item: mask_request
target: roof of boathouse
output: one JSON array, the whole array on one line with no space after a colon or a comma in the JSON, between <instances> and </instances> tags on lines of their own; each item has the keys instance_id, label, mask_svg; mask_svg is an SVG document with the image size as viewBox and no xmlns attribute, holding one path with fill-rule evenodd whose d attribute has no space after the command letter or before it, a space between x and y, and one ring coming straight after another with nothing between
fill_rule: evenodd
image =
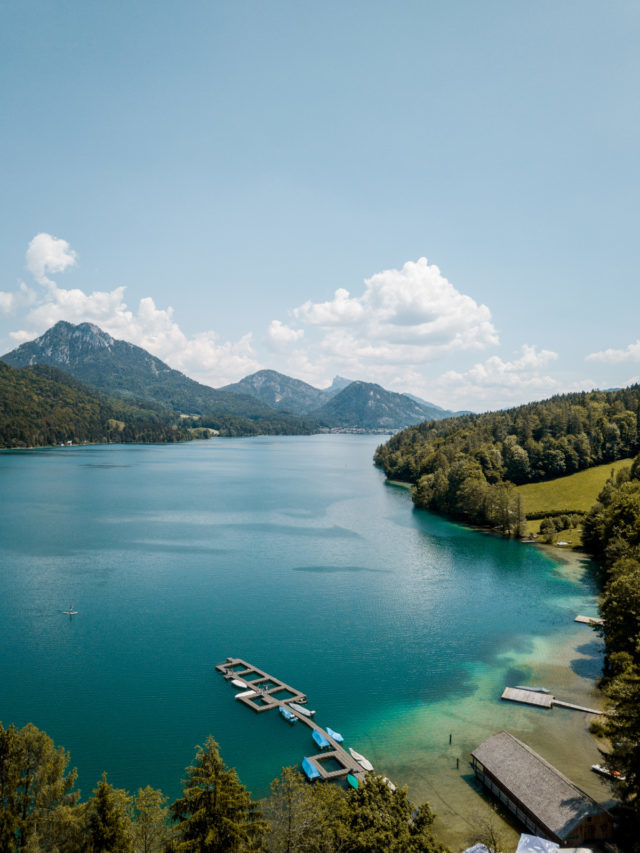
<instances>
[{"instance_id":1,"label":"roof of boathouse","mask_svg":"<svg viewBox=\"0 0 640 853\"><path fill-rule=\"evenodd\" d=\"M507 732L503 731L490 737L474 750L471 754L500 784L513 798L518 800L545 827L561 839L566 839L585 818L607 812L601 806L528 746Z\"/></svg>"}]
</instances>

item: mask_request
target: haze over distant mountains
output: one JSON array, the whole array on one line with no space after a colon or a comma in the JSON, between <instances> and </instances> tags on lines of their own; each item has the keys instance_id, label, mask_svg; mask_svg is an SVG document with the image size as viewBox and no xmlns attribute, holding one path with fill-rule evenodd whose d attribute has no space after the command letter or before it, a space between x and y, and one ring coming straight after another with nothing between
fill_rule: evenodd
<instances>
[{"instance_id":1,"label":"haze over distant mountains","mask_svg":"<svg viewBox=\"0 0 640 853\"><path fill-rule=\"evenodd\" d=\"M240 419L234 434L242 433L242 420L253 422L245 434L253 434L263 426L265 432L313 432L320 428L397 429L426 420L446 418L456 414L415 397L386 390L379 385L337 377L328 389L322 390L272 370L262 370L218 390L202 384L173 369L140 347L115 339L95 325L88 323L76 325L61 321L38 338L22 345L1 357L6 363L18 368L41 364L57 367L84 383L112 396L203 418L219 417Z\"/></svg>"}]
</instances>

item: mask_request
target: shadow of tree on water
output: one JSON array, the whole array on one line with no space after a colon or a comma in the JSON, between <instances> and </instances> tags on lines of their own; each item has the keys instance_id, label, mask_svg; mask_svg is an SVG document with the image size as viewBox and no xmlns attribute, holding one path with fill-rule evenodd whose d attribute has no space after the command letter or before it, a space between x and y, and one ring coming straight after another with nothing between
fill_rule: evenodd
<instances>
[{"instance_id":1,"label":"shadow of tree on water","mask_svg":"<svg viewBox=\"0 0 640 853\"><path fill-rule=\"evenodd\" d=\"M595 639L578 647L575 651L582 656L574 659L570 662L570 669L577 675L584 678L597 679L602 675L604 656L604 649L602 641Z\"/></svg>"}]
</instances>

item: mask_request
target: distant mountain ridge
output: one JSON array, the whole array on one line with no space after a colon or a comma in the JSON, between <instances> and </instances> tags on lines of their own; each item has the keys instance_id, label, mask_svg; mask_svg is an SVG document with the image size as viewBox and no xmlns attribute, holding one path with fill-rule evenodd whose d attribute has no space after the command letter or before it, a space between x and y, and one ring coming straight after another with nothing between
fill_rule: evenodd
<instances>
[{"instance_id":1,"label":"distant mountain ridge","mask_svg":"<svg viewBox=\"0 0 640 853\"><path fill-rule=\"evenodd\" d=\"M386 390L377 384L350 380L336 375L329 389L318 389L305 382L292 378L273 370L262 370L220 390L248 393L276 409L314 418L329 427L364 429L395 429L429 420L451 417L454 413L419 398Z\"/></svg>"},{"instance_id":2,"label":"distant mountain ridge","mask_svg":"<svg viewBox=\"0 0 640 853\"><path fill-rule=\"evenodd\" d=\"M405 395L388 391L376 384L358 381L354 381L326 402L321 408L314 410L311 414L316 418L335 427L374 429L396 429L401 422L413 425L434 418L426 412L425 407L415 402Z\"/></svg>"},{"instance_id":3,"label":"distant mountain ridge","mask_svg":"<svg viewBox=\"0 0 640 853\"><path fill-rule=\"evenodd\" d=\"M88 323L76 325L61 321L38 338L22 345L1 358L15 368L43 364L60 368L86 384L112 395L128 400L159 406L190 415L210 415L225 416L227 425L233 425L229 418L239 418L274 423L262 431L294 432L312 432L312 428L302 428L299 419L290 419L252 396L217 390L197 382L169 366L142 348L130 343L115 339L95 325ZM238 430L250 435L255 429L245 430L239 421Z\"/></svg>"},{"instance_id":4,"label":"distant mountain ridge","mask_svg":"<svg viewBox=\"0 0 640 853\"><path fill-rule=\"evenodd\" d=\"M301 380L292 378L273 370L261 370L239 381L223 387L222 391L248 394L273 408L289 411L295 414L302 415L322 405L327 399L326 393Z\"/></svg>"},{"instance_id":5,"label":"distant mountain ridge","mask_svg":"<svg viewBox=\"0 0 640 853\"><path fill-rule=\"evenodd\" d=\"M337 375L328 389L321 389L273 370L262 370L217 390L189 378L140 347L114 338L94 324L84 323L77 325L61 321L35 340L23 344L1 358L15 368L39 365L48 365L65 371L78 380L102 392L147 407L197 417L203 425L231 435L265 433L299 434L317 431L321 428L385 429L395 430L433 419L439 420L456 414L418 398L386 390L378 384L349 380Z\"/></svg>"}]
</instances>

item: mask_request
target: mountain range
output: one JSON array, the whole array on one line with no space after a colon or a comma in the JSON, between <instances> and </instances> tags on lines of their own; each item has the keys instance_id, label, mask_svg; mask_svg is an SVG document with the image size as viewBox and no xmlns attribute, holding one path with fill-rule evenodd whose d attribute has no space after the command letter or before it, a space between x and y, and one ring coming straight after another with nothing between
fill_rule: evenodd
<instances>
[{"instance_id":1,"label":"mountain range","mask_svg":"<svg viewBox=\"0 0 640 853\"><path fill-rule=\"evenodd\" d=\"M35 340L25 343L1 357L3 361L17 369L37 365L49 365L65 372L86 385L110 396L156 411L171 411L225 434L286 433L314 432L320 429L342 428L394 430L428 420L450 417L456 414L416 397L389 391L375 384L336 377L330 388L322 389L272 370L261 370L237 382L218 389L196 382L136 345L115 339L94 324L86 323L75 325L61 321Z\"/></svg>"}]
</instances>

